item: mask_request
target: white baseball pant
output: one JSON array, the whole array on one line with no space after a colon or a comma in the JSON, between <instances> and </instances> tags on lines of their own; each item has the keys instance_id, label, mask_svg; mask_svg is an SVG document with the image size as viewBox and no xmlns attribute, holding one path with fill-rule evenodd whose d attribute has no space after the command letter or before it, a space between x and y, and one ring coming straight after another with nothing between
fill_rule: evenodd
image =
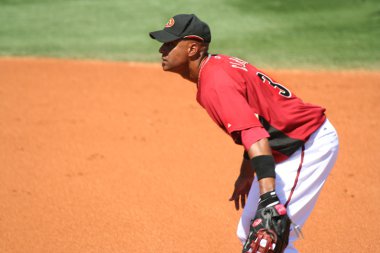
<instances>
[{"instance_id":1,"label":"white baseball pant","mask_svg":"<svg viewBox=\"0 0 380 253\"><path fill-rule=\"evenodd\" d=\"M286 205L288 214L291 220L302 228L314 207L320 192L337 158L339 144L338 143L338 137L336 131L330 122L327 119L318 130L313 133L303 147L298 150L286 160L280 163L276 164L276 192L281 202ZM238 225L237 234L242 243L244 244L249 233L250 225L257 208L259 196L259 189L256 177L249 192L247 201ZM294 248L294 241L298 238L292 226L288 246L284 253L295 253L299 252Z\"/></svg>"}]
</instances>

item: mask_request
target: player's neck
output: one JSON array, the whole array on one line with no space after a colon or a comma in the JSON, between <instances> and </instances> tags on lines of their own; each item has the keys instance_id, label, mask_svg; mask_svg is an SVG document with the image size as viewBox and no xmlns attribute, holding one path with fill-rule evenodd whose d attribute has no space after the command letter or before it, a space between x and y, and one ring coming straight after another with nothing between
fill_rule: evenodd
<instances>
[{"instance_id":1,"label":"player's neck","mask_svg":"<svg viewBox=\"0 0 380 253\"><path fill-rule=\"evenodd\" d=\"M197 60L191 61L190 61L189 65L189 69L188 78L184 78L196 84L198 83L199 73L204 62L207 59L208 55L209 54L202 54Z\"/></svg>"}]
</instances>

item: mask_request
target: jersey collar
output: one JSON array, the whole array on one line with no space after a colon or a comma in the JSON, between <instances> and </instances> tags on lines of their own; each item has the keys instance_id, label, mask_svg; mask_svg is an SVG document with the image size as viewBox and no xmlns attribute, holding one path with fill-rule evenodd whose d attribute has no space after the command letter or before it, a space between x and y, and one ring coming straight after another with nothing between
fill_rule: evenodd
<instances>
[{"instance_id":1,"label":"jersey collar","mask_svg":"<svg viewBox=\"0 0 380 253\"><path fill-rule=\"evenodd\" d=\"M207 58L204 58L201 63L200 65L200 69L198 75L197 87L199 87L201 75L203 68L208 62L210 60L211 56L211 54L208 54Z\"/></svg>"}]
</instances>

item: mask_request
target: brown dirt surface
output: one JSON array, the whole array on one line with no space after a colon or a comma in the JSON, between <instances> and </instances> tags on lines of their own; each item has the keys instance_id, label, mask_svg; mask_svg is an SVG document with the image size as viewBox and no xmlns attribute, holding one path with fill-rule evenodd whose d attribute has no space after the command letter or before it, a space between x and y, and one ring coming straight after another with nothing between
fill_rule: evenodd
<instances>
[{"instance_id":1,"label":"brown dirt surface","mask_svg":"<svg viewBox=\"0 0 380 253\"><path fill-rule=\"evenodd\" d=\"M233 203L229 201L242 156L242 148L234 144L211 120L195 100L196 87L176 75L163 72L159 65L89 61L78 61L47 59L23 59L1 58L0 64L0 253L26 253L149 252L240 252L241 246L235 234L240 212L235 211ZM317 71L269 70L273 77L287 86L305 101L321 105L327 108L327 115L338 130L341 148L337 164L328 180L315 209L303 230L305 238L297 243L300 252L380 252L378 207L380 206L378 150L380 136L377 132L380 122L380 71Z\"/></svg>"}]
</instances>

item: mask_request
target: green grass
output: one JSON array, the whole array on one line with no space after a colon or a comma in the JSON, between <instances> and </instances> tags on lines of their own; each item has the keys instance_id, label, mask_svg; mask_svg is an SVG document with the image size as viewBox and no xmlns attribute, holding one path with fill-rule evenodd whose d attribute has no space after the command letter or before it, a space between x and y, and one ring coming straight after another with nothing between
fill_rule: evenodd
<instances>
[{"instance_id":1,"label":"green grass","mask_svg":"<svg viewBox=\"0 0 380 253\"><path fill-rule=\"evenodd\" d=\"M183 0L175 1L153 0L67 0L63 1L53 0L0 0L0 56L43 56L52 57L139 61L159 61L158 47L159 43L148 38L148 32L161 29L171 16L178 13L195 13L210 25L212 32L211 52L227 54L243 58L261 67L284 68L312 68L337 69L347 68L380 69L380 0L320 0L316 1L286 0L257 1L249 0Z\"/></svg>"}]
</instances>

